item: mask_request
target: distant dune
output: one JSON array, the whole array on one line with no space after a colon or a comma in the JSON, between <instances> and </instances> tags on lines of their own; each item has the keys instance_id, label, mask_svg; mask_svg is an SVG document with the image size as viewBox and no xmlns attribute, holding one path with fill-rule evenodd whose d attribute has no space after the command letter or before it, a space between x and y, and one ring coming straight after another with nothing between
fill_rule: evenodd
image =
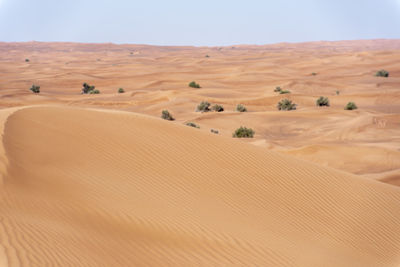
<instances>
[{"instance_id":1,"label":"distant dune","mask_svg":"<svg viewBox=\"0 0 400 267\"><path fill-rule=\"evenodd\" d=\"M54 43L0 43L0 178L0 266L355 266L400 266L400 100L400 40L363 40L258 46L243 45L226 47L163 47L140 45ZM254 139L233 139L232 132L241 125L255 129ZM224 105L224 112L195 112L196 106L202 101ZM299 105L295 111L277 111L276 104L285 97ZM99 95L80 95L84 81L101 90ZM319 96L329 97L330 107L316 107L315 102ZM166 121L159 118L163 109L169 110L176 120ZM375 77L375 72L384 68L390 72L389 78ZM343 110L348 101L357 103L358 110ZM245 105L248 111L241 113L233 111L238 103ZM41 86L39 95L28 90L33 83ZM274 92L276 85L292 92L286 95ZM197 81L202 87L197 89L187 86L190 81ZM183 124L190 121L200 125L200 130ZM210 133L211 128L218 130L219 134ZM118 93L118 88L124 88L125 93Z\"/></svg>"}]
</instances>

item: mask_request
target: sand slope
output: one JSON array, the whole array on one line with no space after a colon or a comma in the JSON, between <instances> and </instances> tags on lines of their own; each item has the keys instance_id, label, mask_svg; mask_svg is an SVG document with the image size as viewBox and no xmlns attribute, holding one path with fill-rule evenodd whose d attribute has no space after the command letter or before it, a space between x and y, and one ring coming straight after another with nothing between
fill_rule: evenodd
<instances>
[{"instance_id":1,"label":"sand slope","mask_svg":"<svg viewBox=\"0 0 400 267\"><path fill-rule=\"evenodd\" d=\"M0 189L0 264L12 266L47 266L193 266L198 265L291 266L400 266L400 189L395 187L303 161L234 139L215 135L172 122L132 113L98 111L79 108L57 107L35 107L16 111L7 120L3 139L8 162L7 175Z\"/></svg>"}]
</instances>

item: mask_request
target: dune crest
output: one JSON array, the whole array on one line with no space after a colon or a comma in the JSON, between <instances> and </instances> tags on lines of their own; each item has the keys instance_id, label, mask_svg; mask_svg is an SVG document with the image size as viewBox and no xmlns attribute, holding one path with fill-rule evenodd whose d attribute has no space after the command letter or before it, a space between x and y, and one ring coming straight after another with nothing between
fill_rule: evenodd
<instances>
[{"instance_id":1,"label":"dune crest","mask_svg":"<svg viewBox=\"0 0 400 267\"><path fill-rule=\"evenodd\" d=\"M223 136L219 136L176 123L128 112L105 112L73 107L33 107L16 111L9 116L5 126L3 142L8 161L7 175L0 192L0 241L4 249L0 253L0 262L9 266L30 265L34 266L55 265L92 266L231 265L286 266L400 266L400 188L324 167Z\"/></svg>"}]
</instances>

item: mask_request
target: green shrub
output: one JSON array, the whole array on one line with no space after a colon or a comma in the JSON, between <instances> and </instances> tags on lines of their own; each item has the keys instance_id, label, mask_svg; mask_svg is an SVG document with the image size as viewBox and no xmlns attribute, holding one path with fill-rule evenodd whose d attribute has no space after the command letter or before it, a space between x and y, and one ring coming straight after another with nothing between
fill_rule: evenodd
<instances>
[{"instance_id":1,"label":"green shrub","mask_svg":"<svg viewBox=\"0 0 400 267\"><path fill-rule=\"evenodd\" d=\"M274 90L274 92L278 92L282 91L282 88L279 86L277 86Z\"/></svg>"},{"instance_id":2,"label":"green shrub","mask_svg":"<svg viewBox=\"0 0 400 267\"><path fill-rule=\"evenodd\" d=\"M281 89L280 94L287 94L292 93L288 90L282 90Z\"/></svg>"},{"instance_id":3,"label":"green shrub","mask_svg":"<svg viewBox=\"0 0 400 267\"><path fill-rule=\"evenodd\" d=\"M89 94L100 94L100 91L97 89L93 89L95 90L91 90L90 89Z\"/></svg>"},{"instance_id":4,"label":"green shrub","mask_svg":"<svg viewBox=\"0 0 400 267\"><path fill-rule=\"evenodd\" d=\"M211 129L211 133L218 134L219 134L219 131L214 129Z\"/></svg>"},{"instance_id":5,"label":"green shrub","mask_svg":"<svg viewBox=\"0 0 400 267\"><path fill-rule=\"evenodd\" d=\"M244 105L240 104L239 103L236 107L236 111L241 112L246 112L247 110L247 109Z\"/></svg>"},{"instance_id":6,"label":"green shrub","mask_svg":"<svg viewBox=\"0 0 400 267\"><path fill-rule=\"evenodd\" d=\"M34 83L30 89L33 93L40 93L40 86L34 85Z\"/></svg>"},{"instance_id":7,"label":"green shrub","mask_svg":"<svg viewBox=\"0 0 400 267\"><path fill-rule=\"evenodd\" d=\"M211 105L210 103L206 101L202 101L197 107L196 111L201 112L206 112L210 111L210 105Z\"/></svg>"},{"instance_id":8,"label":"green shrub","mask_svg":"<svg viewBox=\"0 0 400 267\"><path fill-rule=\"evenodd\" d=\"M232 136L236 138L253 138L253 137L255 133L253 129L244 127L241 126L240 128L236 129Z\"/></svg>"},{"instance_id":9,"label":"green shrub","mask_svg":"<svg viewBox=\"0 0 400 267\"><path fill-rule=\"evenodd\" d=\"M125 91L123 88L119 88L118 91L118 93L124 93Z\"/></svg>"},{"instance_id":10,"label":"green shrub","mask_svg":"<svg viewBox=\"0 0 400 267\"><path fill-rule=\"evenodd\" d=\"M192 127L196 128L200 128L200 126L195 123L191 122L187 122L186 125Z\"/></svg>"},{"instance_id":11,"label":"green shrub","mask_svg":"<svg viewBox=\"0 0 400 267\"><path fill-rule=\"evenodd\" d=\"M379 70L375 75L375 76L380 77L389 77L389 72L383 69L381 70Z\"/></svg>"},{"instance_id":12,"label":"green shrub","mask_svg":"<svg viewBox=\"0 0 400 267\"><path fill-rule=\"evenodd\" d=\"M212 106L212 110L218 112L223 112L224 110L223 106L218 104L214 104L216 105Z\"/></svg>"},{"instance_id":13,"label":"green shrub","mask_svg":"<svg viewBox=\"0 0 400 267\"><path fill-rule=\"evenodd\" d=\"M95 90L95 86L90 86L89 84L85 83L84 82L82 90L82 94L87 94L91 93L91 91Z\"/></svg>"},{"instance_id":14,"label":"green shrub","mask_svg":"<svg viewBox=\"0 0 400 267\"><path fill-rule=\"evenodd\" d=\"M354 110L358 108L354 102L350 102L345 106L345 110Z\"/></svg>"},{"instance_id":15,"label":"green shrub","mask_svg":"<svg viewBox=\"0 0 400 267\"><path fill-rule=\"evenodd\" d=\"M161 117L162 119L171 121L175 120L171 114L170 114L168 110L163 110L162 113Z\"/></svg>"},{"instance_id":16,"label":"green shrub","mask_svg":"<svg viewBox=\"0 0 400 267\"><path fill-rule=\"evenodd\" d=\"M284 99L280 101L277 106L278 110L288 110L286 111L292 110L296 110L296 106L298 106L292 102L292 101L288 99Z\"/></svg>"},{"instance_id":17,"label":"green shrub","mask_svg":"<svg viewBox=\"0 0 400 267\"><path fill-rule=\"evenodd\" d=\"M201 88L199 84L194 81L193 81L191 82L190 82L188 86L194 88Z\"/></svg>"},{"instance_id":18,"label":"green shrub","mask_svg":"<svg viewBox=\"0 0 400 267\"><path fill-rule=\"evenodd\" d=\"M25 62L29 62L30 61L27 57L27 59L25 59Z\"/></svg>"},{"instance_id":19,"label":"green shrub","mask_svg":"<svg viewBox=\"0 0 400 267\"><path fill-rule=\"evenodd\" d=\"M316 105L319 106L330 106L329 99L326 97L320 96L322 97L319 97L316 101Z\"/></svg>"}]
</instances>

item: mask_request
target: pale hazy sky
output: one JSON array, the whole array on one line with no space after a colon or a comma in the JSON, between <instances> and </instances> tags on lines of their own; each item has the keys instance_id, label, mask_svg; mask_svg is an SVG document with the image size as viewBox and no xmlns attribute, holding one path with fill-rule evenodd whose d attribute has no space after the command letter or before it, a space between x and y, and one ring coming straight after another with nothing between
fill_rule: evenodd
<instances>
[{"instance_id":1,"label":"pale hazy sky","mask_svg":"<svg viewBox=\"0 0 400 267\"><path fill-rule=\"evenodd\" d=\"M166 45L222 45L245 44L264 44L280 42L296 42L322 40L341 40L391 38L400 39L400 0L354 0L277 0L273 1L265 0L201 0L197 1L173 0L168 1L156 0L129 1L125 0L0 0L0 41L61 41L131 43Z\"/></svg>"}]
</instances>

